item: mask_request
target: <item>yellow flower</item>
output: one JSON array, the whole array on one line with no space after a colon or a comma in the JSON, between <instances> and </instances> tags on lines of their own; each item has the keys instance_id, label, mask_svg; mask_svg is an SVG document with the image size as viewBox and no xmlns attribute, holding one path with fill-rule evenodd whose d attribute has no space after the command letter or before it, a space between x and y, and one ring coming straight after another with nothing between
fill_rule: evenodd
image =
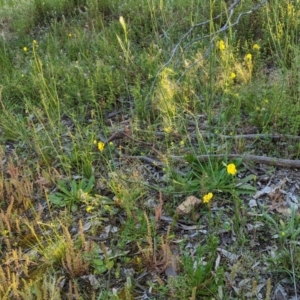
<instances>
[{"instance_id":1,"label":"yellow flower","mask_svg":"<svg viewBox=\"0 0 300 300\"><path fill-rule=\"evenodd\" d=\"M87 213L88 212L92 211L94 207L92 206L87 206L86 209Z\"/></svg>"},{"instance_id":2,"label":"yellow flower","mask_svg":"<svg viewBox=\"0 0 300 300\"><path fill-rule=\"evenodd\" d=\"M231 72L229 77L231 78L229 79L233 79L232 80L236 78L236 74L233 72Z\"/></svg>"},{"instance_id":3,"label":"yellow flower","mask_svg":"<svg viewBox=\"0 0 300 300\"><path fill-rule=\"evenodd\" d=\"M254 44L253 47L254 50L259 50L260 48L261 47L257 44Z\"/></svg>"},{"instance_id":4,"label":"yellow flower","mask_svg":"<svg viewBox=\"0 0 300 300\"><path fill-rule=\"evenodd\" d=\"M181 146L184 146L185 144L184 140L181 140L180 143Z\"/></svg>"},{"instance_id":5,"label":"yellow flower","mask_svg":"<svg viewBox=\"0 0 300 300\"><path fill-rule=\"evenodd\" d=\"M248 53L247 55L246 53L245 60L247 61L251 61L252 59L252 54Z\"/></svg>"},{"instance_id":6,"label":"yellow flower","mask_svg":"<svg viewBox=\"0 0 300 300\"><path fill-rule=\"evenodd\" d=\"M101 153L103 151L105 147L105 143L101 142L98 142L98 149Z\"/></svg>"},{"instance_id":7,"label":"yellow flower","mask_svg":"<svg viewBox=\"0 0 300 300\"><path fill-rule=\"evenodd\" d=\"M70 33L69 32L68 37L72 37L72 34Z\"/></svg>"},{"instance_id":8,"label":"yellow flower","mask_svg":"<svg viewBox=\"0 0 300 300\"><path fill-rule=\"evenodd\" d=\"M209 203L213 197L213 192L212 194L211 192L203 196L203 203Z\"/></svg>"},{"instance_id":9,"label":"yellow flower","mask_svg":"<svg viewBox=\"0 0 300 300\"><path fill-rule=\"evenodd\" d=\"M233 176L237 173L237 171L236 166L232 163L231 163L227 165L227 173Z\"/></svg>"},{"instance_id":10,"label":"yellow flower","mask_svg":"<svg viewBox=\"0 0 300 300\"><path fill-rule=\"evenodd\" d=\"M172 127L170 126L166 127L164 127L163 130L165 133L171 133L172 131Z\"/></svg>"},{"instance_id":11,"label":"yellow flower","mask_svg":"<svg viewBox=\"0 0 300 300\"><path fill-rule=\"evenodd\" d=\"M23 51L26 52L28 51L28 48L27 47L23 47Z\"/></svg>"},{"instance_id":12,"label":"yellow flower","mask_svg":"<svg viewBox=\"0 0 300 300\"><path fill-rule=\"evenodd\" d=\"M35 40L33 40L33 44L37 44L37 41Z\"/></svg>"},{"instance_id":13,"label":"yellow flower","mask_svg":"<svg viewBox=\"0 0 300 300\"><path fill-rule=\"evenodd\" d=\"M226 47L224 41L222 40L220 40L218 44L219 51L220 50L222 50L220 51L225 50Z\"/></svg>"}]
</instances>

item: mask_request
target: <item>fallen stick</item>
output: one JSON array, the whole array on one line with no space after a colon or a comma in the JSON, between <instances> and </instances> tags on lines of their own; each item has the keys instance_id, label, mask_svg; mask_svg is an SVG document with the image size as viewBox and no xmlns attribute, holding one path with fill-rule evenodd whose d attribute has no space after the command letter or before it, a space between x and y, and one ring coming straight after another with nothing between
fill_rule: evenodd
<instances>
[{"instance_id":1,"label":"fallen stick","mask_svg":"<svg viewBox=\"0 0 300 300\"><path fill-rule=\"evenodd\" d=\"M197 156L198 160L204 162L202 161L207 161L212 158L217 158L240 159L245 162L251 162L258 163L280 167L293 168L300 168L300 160L294 160L277 158L262 156L251 155L245 154L213 154L209 155L201 155ZM123 131L121 131L114 134L107 140L104 142L108 142L125 137L126 137L134 141L149 147L155 152L159 155L161 155L161 152L154 148L153 145L148 143L137 140L132 137L127 133ZM125 155L122 157L130 158L134 158L148 162L163 168L165 165L158 160L145 156L129 156ZM184 160L184 156L169 156L174 160ZM266 135L266 137L281 139L283 138L283 136L277 135L269 135L271 136ZM258 137L260 136L258 135L248 135L248 138L251 136L251 138ZM294 139L298 139L298 136L289 136L289 138L293 137ZM247 135L242 135L243 137L247 136Z\"/></svg>"},{"instance_id":2,"label":"fallen stick","mask_svg":"<svg viewBox=\"0 0 300 300\"><path fill-rule=\"evenodd\" d=\"M218 137L226 139L241 139L254 140L269 139L275 141L297 140L300 140L300 136L289 135L271 134L243 134L239 135L231 135L233 136L227 135L217 135ZM207 136L205 132L203 135L203 136Z\"/></svg>"},{"instance_id":3,"label":"fallen stick","mask_svg":"<svg viewBox=\"0 0 300 300\"><path fill-rule=\"evenodd\" d=\"M269 139L273 141L279 141L294 140L298 141L300 140L300 136L289 135L273 134L250 134L230 135L216 134L212 133L208 133L204 131L200 131L199 133L193 133L189 134L191 138L196 138L197 136L206 138L210 138L217 137L221 139L235 139L258 140L265 139L263 140ZM165 137L165 132L155 132L155 135L161 137L161 136Z\"/></svg>"},{"instance_id":4,"label":"fallen stick","mask_svg":"<svg viewBox=\"0 0 300 300\"><path fill-rule=\"evenodd\" d=\"M300 160L296 160L284 159L269 157L252 155L238 154L213 154L211 155L202 155L196 156L199 161L204 162L214 158L225 159L240 159L244 162L248 162L257 163L275 166L279 167L294 168L300 168ZM134 159L138 159L157 166L162 168L165 167L165 164L155 159L145 156L133 156L125 155L120 157ZM170 156L171 159L179 161L184 160L184 156Z\"/></svg>"},{"instance_id":5,"label":"fallen stick","mask_svg":"<svg viewBox=\"0 0 300 300\"><path fill-rule=\"evenodd\" d=\"M208 161L209 159L216 158L223 158L236 159L238 158L245 162L251 162L258 163L275 166L281 167L294 168L300 168L300 160L296 160L284 159L269 157L252 155L242 154L213 154L211 155L202 155L196 156L199 161ZM184 159L184 156L171 156L171 158L176 160L180 160Z\"/></svg>"}]
</instances>

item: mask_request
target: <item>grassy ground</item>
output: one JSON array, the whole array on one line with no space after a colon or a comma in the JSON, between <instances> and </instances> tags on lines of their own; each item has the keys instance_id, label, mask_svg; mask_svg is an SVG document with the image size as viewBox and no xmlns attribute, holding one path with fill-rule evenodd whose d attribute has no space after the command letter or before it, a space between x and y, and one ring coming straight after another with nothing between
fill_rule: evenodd
<instances>
[{"instance_id":1,"label":"grassy ground","mask_svg":"<svg viewBox=\"0 0 300 300\"><path fill-rule=\"evenodd\" d=\"M278 159L289 159L297 163L300 150L299 136L300 118L299 85L300 51L298 46L300 25L300 4L298 0L278 1L232 1L84 0L0 0L0 143L0 299L286 299L277 297L297 297L300 287L299 217L294 203L298 203L299 191L297 171L278 168ZM269 163L258 163L257 157L272 157ZM189 207L179 205L190 200Z\"/></svg>"}]
</instances>

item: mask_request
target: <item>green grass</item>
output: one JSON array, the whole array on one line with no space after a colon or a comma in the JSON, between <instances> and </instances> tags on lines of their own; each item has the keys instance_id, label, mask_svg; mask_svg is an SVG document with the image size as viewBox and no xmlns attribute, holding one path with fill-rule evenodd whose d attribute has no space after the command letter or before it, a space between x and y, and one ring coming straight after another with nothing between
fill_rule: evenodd
<instances>
[{"instance_id":1,"label":"green grass","mask_svg":"<svg viewBox=\"0 0 300 300\"><path fill-rule=\"evenodd\" d=\"M286 277L295 294L300 273L297 265L300 255L297 249L299 220L297 212L274 210L272 195L260 206L250 208L248 204L256 188L262 189L260 175L272 176L276 172L272 166L265 169L265 175L254 163L244 163L243 156L251 154L298 160L300 145L287 136L299 136L300 119L299 84L299 55L300 3L295 0L283 1L273 0L256 7L251 0L242 1L230 11L228 1L209 1L65 0L0 0L0 233L0 299L135 299L148 290L150 299L256 299L258 293L265 299L271 299L277 284ZM194 208L190 215L183 215L175 209L190 195L200 198L213 192L212 201ZM232 162L237 166L237 174L228 174L226 166ZM273 140L271 134L279 134L283 139L277 143ZM259 134L255 140L240 135ZM230 159L230 154L240 154L238 158ZM241 280L248 281L244 286L238 285Z\"/></svg>"}]
</instances>

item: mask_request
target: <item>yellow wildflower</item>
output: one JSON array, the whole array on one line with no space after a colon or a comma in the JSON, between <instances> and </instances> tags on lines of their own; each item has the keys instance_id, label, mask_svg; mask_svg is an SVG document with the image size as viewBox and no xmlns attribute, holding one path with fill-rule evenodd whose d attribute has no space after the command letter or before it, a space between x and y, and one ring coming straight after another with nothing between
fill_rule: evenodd
<instances>
[{"instance_id":1,"label":"yellow wildflower","mask_svg":"<svg viewBox=\"0 0 300 300\"><path fill-rule=\"evenodd\" d=\"M231 163L227 165L227 173L233 176L237 173L237 170L235 164Z\"/></svg>"},{"instance_id":2,"label":"yellow wildflower","mask_svg":"<svg viewBox=\"0 0 300 300\"><path fill-rule=\"evenodd\" d=\"M231 72L229 77L231 78L229 79L233 79L232 80L236 78L236 74L233 72Z\"/></svg>"},{"instance_id":3,"label":"yellow wildflower","mask_svg":"<svg viewBox=\"0 0 300 300\"><path fill-rule=\"evenodd\" d=\"M172 127L170 126L166 127L164 127L163 130L165 133L171 133L172 131Z\"/></svg>"},{"instance_id":4,"label":"yellow wildflower","mask_svg":"<svg viewBox=\"0 0 300 300\"><path fill-rule=\"evenodd\" d=\"M181 140L180 142L180 146L184 146L185 144L184 140Z\"/></svg>"},{"instance_id":5,"label":"yellow wildflower","mask_svg":"<svg viewBox=\"0 0 300 300\"><path fill-rule=\"evenodd\" d=\"M105 143L101 142L98 142L98 149L101 153L103 151L105 147Z\"/></svg>"},{"instance_id":6,"label":"yellow wildflower","mask_svg":"<svg viewBox=\"0 0 300 300\"><path fill-rule=\"evenodd\" d=\"M94 207L92 206L87 206L86 209L87 213L88 212L92 211Z\"/></svg>"},{"instance_id":7,"label":"yellow wildflower","mask_svg":"<svg viewBox=\"0 0 300 300\"><path fill-rule=\"evenodd\" d=\"M203 203L209 203L213 197L213 192L212 194L211 192L203 196Z\"/></svg>"},{"instance_id":8,"label":"yellow wildflower","mask_svg":"<svg viewBox=\"0 0 300 300\"><path fill-rule=\"evenodd\" d=\"M248 53L247 55L246 53L245 60L247 61L251 61L252 59L252 54Z\"/></svg>"},{"instance_id":9,"label":"yellow wildflower","mask_svg":"<svg viewBox=\"0 0 300 300\"><path fill-rule=\"evenodd\" d=\"M142 264L142 260L141 257L136 257L136 262L139 266L140 265Z\"/></svg>"},{"instance_id":10,"label":"yellow wildflower","mask_svg":"<svg viewBox=\"0 0 300 300\"><path fill-rule=\"evenodd\" d=\"M69 32L68 37L72 37L72 34L70 33Z\"/></svg>"},{"instance_id":11,"label":"yellow wildflower","mask_svg":"<svg viewBox=\"0 0 300 300\"><path fill-rule=\"evenodd\" d=\"M2 232L2 236L5 236L9 234L9 231L7 230L3 230Z\"/></svg>"},{"instance_id":12,"label":"yellow wildflower","mask_svg":"<svg viewBox=\"0 0 300 300\"><path fill-rule=\"evenodd\" d=\"M37 44L37 41L35 40L33 40L33 44Z\"/></svg>"},{"instance_id":13,"label":"yellow wildflower","mask_svg":"<svg viewBox=\"0 0 300 300\"><path fill-rule=\"evenodd\" d=\"M219 51L220 50L222 50L220 51L225 50L226 47L224 41L222 40L220 40L218 44Z\"/></svg>"},{"instance_id":14,"label":"yellow wildflower","mask_svg":"<svg viewBox=\"0 0 300 300\"><path fill-rule=\"evenodd\" d=\"M25 45L25 47L23 47L23 51L26 52L28 51L28 49Z\"/></svg>"},{"instance_id":15,"label":"yellow wildflower","mask_svg":"<svg viewBox=\"0 0 300 300\"><path fill-rule=\"evenodd\" d=\"M253 47L254 50L259 50L260 48L261 47L257 44L254 44Z\"/></svg>"}]
</instances>

